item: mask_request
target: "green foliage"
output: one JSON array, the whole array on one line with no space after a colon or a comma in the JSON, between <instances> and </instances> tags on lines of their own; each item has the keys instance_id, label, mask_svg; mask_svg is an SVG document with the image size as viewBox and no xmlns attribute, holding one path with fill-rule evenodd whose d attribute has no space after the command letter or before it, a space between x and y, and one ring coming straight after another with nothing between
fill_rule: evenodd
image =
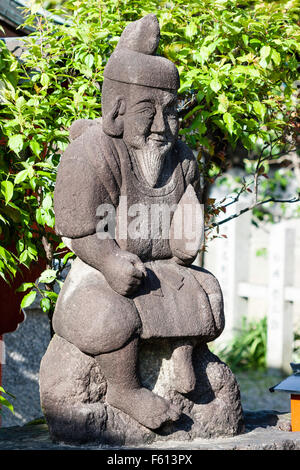
<instances>
[{"instance_id":1,"label":"green foliage","mask_svg":"<svg viewBox=\"0 0 300 470\"><path fill-rule=\"evenodd\" d=\"M0 275L9 282L21 266L27 268L40 257L46 258L48 274L53 268L55 259L62 259L61 268L71 255L54 233L53 192L60 155L68 143L68 129L75 119L93 119L101 115L101 87L104 67L126 25L148 13L156 13L161 27L160 53L176 63L181 75L179 110L181 121L180 137L199 152L199 165L209 185L227 169L229 151L239 145L245 152L251 152L250 161L257 162L258 152L271 152L271 158L276 158L277 152L286 151L294 144L296 113L294 83L297 77L297 57L299 46L298 6L296 2L262 2L258 0L176 0L168 2L153 0L142 2L135 0L120 1L79 0L63 3L66 23L61 26L36 14L36 5L29 9L26 24L35 27L36 31L25 39L26 51L18 62L2 44L0 52L0 234ZM53 287L57 276L45 284L42 294L42 309L50 313L54 310L55 298ZM35 295L22 287L26 293L22 306L34 300ZM208 218L227 208L216 208L208 204ZM265 177L267 168L256 165L260 179ZM56 7L60 2L56 0L51 4Z\"/></svg>"},{"instance_id":2,"label":"green foliage","mask_svg":"<svg viewBox=\"0 0 300 470\"><path fill-rule=\"evenodd\" d=\"M242 324L241 328L230 343L221 349L214 348L214 352L225 362L226 362L233 371L254 370L262 370L266 368L266 356L267 334L267 322L266 317L259 321L249 321L249 323L245 317L242 320Z\"/></svg>"},{"instance_id":3,"label":"green foliage","mask_svg":"<svg viewBox=\"0 0 300 470\"><path fill-rule=\"evenodd\" d=\"M300 363L300 331L298 328L298 330L294 332L293 352L293 354L292 358L293 362Z\"/></svg>"},{"instance_id":4,"label":"green foliage","mask_svg":"<svg viewBox=\"0 0 300 470\"><path fill-rule=\"evenodd\" d=\"M299 50L299 30L292 15L297 12L278 8L278 2L203 1L201 10L198 2L190 2L188 9L181 8L179 3L169 16L163 15L162 38L167 33L166 45L162 46L163 52L171 59L176 61L181 73L181 90L196 94L197 104L185 118L190 126L180 131L192 143L200 143L213 152L217 145L217 135L224 140L221 144L235 146L239 140L247 150L255 150L259 139L264 143L270 142L278 132L282 133L282 140L278 145L284 144L284 134L292 130L292 118L289 112L295 112L295 106L292 102L293 83L297 78L297 62L296 55Z\"/></svg>"},{"instance_id":5,"label":"green foliage","mask_svg":"<svg viewBox=\"0 0 300 470\"><path fill-rule=\"evenodd\" d=\"M12 398L16 398L10 393L5 391L3 387L1 385L0 388L0 415L2 412L2 406L4 406L9 409L12 413L14 413L14 409L12 404L3 396L2 397L2 393L3 393L11 397Z\"/></svg>"}]
</instances>

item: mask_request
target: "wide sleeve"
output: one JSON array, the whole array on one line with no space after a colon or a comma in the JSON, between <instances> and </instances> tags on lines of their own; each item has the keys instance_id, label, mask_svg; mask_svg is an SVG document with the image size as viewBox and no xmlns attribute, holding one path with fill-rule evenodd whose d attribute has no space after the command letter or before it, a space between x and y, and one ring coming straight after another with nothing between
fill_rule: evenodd
<instances>
[{"instance_id":1,"label":"wide sleeve","mask_svg":"<svg viewBox=\"0 0 300 470\"><path fill-rule=\"evenodd\" d=\"M119 198L120 186L120 174L116 160L116 156L101 141L101 135L97 126L92 126L88 130L71 142L62 157L59 165L54 195L54 206L56 222L55 226L57 234L69 238L81 238L95 233L99 219L97 215L97 210L101 204L109 204L115 207Z\"/></svg>"}]
</instances>

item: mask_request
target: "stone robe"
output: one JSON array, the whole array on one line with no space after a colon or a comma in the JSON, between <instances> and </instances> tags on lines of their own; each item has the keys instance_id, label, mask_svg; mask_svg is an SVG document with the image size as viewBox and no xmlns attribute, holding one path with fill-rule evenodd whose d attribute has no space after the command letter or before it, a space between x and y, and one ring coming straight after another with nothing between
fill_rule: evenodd
<instances>
[{"instance_id":1,"label":"stone robe","mask_svg":"<svg viewBox=\"0 0 300 470\"><path fill-rule=\"evenodd\" d=\"M55 332L77 346L81 350L88 354L96 355L120 348L136 333L143 338L163 337L163 338L196 336L207 342L220 335L224 327L223 304L221 291L216 278L205 270L194 266L182 266L170 261L173 255L168 238L136 238L118 239L118 229L116 239L120 248L136 254L143 261L148 274L135 294L124 298L110 287L102 273L77 258L74 262L59 296L53 319L53 324ZM94 235L98 223L97 208L102 204L111 204L118 211L121 196L127 196L127 207L140 203L151 210L151 206L165 204L170 206L177 205L190 184L199 194L199 173L197 163L192 153L184 143L178 141L164 164L161 184L154 188L149 187L143 180L122 139L109 137L102 130L101 121L85 121L73 129L74 138L63 156L59 166L54 198L57 233L71 239ZM132 220L128 216L128 225Z\"/></svg>"}]
</instances>

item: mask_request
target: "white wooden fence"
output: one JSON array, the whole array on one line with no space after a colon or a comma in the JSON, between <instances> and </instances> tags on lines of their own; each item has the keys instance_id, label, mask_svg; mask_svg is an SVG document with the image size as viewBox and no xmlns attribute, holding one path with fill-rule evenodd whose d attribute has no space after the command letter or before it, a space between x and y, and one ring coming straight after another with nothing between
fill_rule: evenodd
<instances>
[{"instance_id":1,"label":"white wooden fence","mask_svg":"<svg viewBox=\"0 0 300 470\"><path fill-rule=\"evenodd\" d=\"M287 221L268 225L268 243L267 247L268 261L268 273L265 277L265 284L250 282L249 277L251 234L251 216L249 211L241 216L221 226L219 232L227 237L214 240L209 245L204 266L215 274L219 281L223 291L225 307L226 327L218 342L225 342L231 339L241 325L242 317L248 314L249 299L253 298L265 300L267 319L267 364L269 368L280 369L287 373L291 373L290 363L292 359L293 331L293 303L300 302L300 287L295 287L294 282L296 228L300 226L294 221ZM237 203L229 207L231 212L235 213L244 207L242 203ZM231 214L227 212L226 216Z\"/></svg>"}]
</instances>

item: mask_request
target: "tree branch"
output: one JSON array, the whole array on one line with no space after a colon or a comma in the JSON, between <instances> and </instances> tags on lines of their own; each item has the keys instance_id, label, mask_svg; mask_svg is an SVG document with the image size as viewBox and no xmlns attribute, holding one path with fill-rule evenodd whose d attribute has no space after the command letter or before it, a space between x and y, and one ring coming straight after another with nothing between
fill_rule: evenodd
<instances>
[{"instance_id":1,"label":"tree branch","mask_svg":"<svg viewBox=\"0 0 300 470\"><path fill-rule=\"evenodd\" d=\"M289 199L283 199L269 198L265 200L251 204L251 205L224 219L219 222L217 222L210 224L210 226L205 228L205 232L215 227L219 226L232 220L236 218L254 208L267 203L269 202L280 203L292 203L299 202L300 200L300 195L299 195Z\"/></svg>"},{"instance_id":2,"label":"tree branch","mask_svg":"<svg viewBox=\"0 0 300 470\"><path fill-rule=\"evenodd\" d=\"M191 99L187 102L179 109L178 114L179 117L182 118L192 110L195 106L197 102L197 96L195 95L193 95Z\"/></svg>"}]
</instances>

